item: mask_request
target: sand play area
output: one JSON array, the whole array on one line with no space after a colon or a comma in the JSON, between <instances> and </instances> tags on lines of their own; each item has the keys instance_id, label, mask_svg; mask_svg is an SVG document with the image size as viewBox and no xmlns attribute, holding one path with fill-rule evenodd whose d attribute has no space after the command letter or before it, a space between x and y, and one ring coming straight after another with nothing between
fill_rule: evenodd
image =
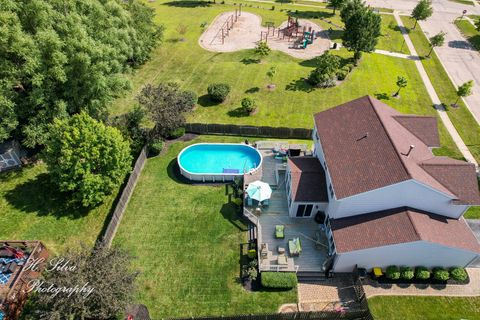
<instances>
[{"instance_id":1,"label":"sand play area","mask_svg":"<svg viewBox=\"0 0 480 320\"><path fill-rule=\"evenodd\" d=\"M225 12L216 17L199 39L200 46L209 51L218 52L233 52L235 51L254 48L261 39L261 34L264 42L266 37L268 45L271 49L284 52L294 57L302 59L310 59L320 55L330 48L331 42L328 37L328 32L323 30L316 24L308 20L299 19L297 28L288 28L290 24L286 21L278 28L270 27L272 28L262 27L261 21L261 17L251 13L243 12L239 15L234 12ZM313 41L304 47L304 37L303 30L307 31L311 30L314 34Z\"/></svg>"}]
</instances>

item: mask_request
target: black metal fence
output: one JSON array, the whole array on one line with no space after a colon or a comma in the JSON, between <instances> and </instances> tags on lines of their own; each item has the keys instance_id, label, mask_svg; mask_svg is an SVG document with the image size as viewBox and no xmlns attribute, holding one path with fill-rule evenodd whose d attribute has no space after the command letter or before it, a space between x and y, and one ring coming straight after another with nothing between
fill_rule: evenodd
<instances>
[{"instance_id":1,"label":"black metal fence","mask_svg":"<svg viewBox=\"0 0 480 320\"><path fill-rule=\"evenodd\" d=\"M118 201L102 239L104 244L110 246L115 235L129 200L132 194L138 179L144 166L145 162L147 158L147 146L144 146L141 151L139 156L137 159L133 170L129 177L128 181L123 190L121 196Z\"/></svg>"},{"instance_id":2,"label":"black metal fence","mask_svg":"<svg viewBox=\"0 0 480 320\"><path fill-rule=\"evenodd\" d=\"M312 135L312 129L300 128L277 127L261 126L252 126L228 124L216 124L194 123L186 123L185 128L186 132L190 133L201 134L224 135L246 136L257 137L279 138L292 139L311 139Z\"/></svg>"}]
</instances>

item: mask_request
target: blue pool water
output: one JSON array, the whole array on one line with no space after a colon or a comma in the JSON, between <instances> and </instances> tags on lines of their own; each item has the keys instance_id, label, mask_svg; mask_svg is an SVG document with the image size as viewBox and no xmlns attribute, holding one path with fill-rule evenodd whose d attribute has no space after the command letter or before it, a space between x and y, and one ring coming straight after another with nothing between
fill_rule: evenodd
<instances>
[{"instance_id":1,"label":"blue pool water","mask_svg":"<svg viewBox=\"0 0 480 320\"><path fill-rule=\"evenodd\" d=\"M249 146L240 144L196 144L183 149L179 155L178 160L180 167L192 174L242 174L258 167L261 162L261 155L257 150Z\"/></svg>"}]
</instances>

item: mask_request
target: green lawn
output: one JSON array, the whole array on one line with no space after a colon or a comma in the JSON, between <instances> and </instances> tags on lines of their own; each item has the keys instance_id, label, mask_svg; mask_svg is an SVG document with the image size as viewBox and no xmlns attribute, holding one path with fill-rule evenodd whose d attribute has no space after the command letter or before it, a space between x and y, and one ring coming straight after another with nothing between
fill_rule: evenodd
<instances>
[{"instance_id":1,"label":"green lawn","mask_svg":"<svg viewBox=\"0 0 480 320\"><path fill-rule=\"evenodd\" d=\"M394 15L382 15L382 25L381 34L377 48L378 49L386 50L394 52L398 52L406 54L410 54L407 45L405 44L403 36L400 31L395 19Z\"/></svg>"},{"instance_id":2,"label":"green lawn","mask_svg":"<svg viewBox=\"0 0 480 320\"><path fill-rule=\"evenodd\" d=\"M49 183L45 165L39 164L25 167L20 170L11 171L0 175L0 239L21 240L41 240L52 253L57 254L70 246L77 246L81 243L92 245L102 229L104 222L113 202L115 195L110 196L101 206L89 211L69 208L65 203L64 198L56 192L53 186Z\"/></svg>"},{"instance_id":3,"label":"green lawn","mask_svg":"<svg viewBox=\"0 0 480 320\"><path fill-rule=\"evenodd\" d=\"M221 12L234 10L235 6L229 4L194 7L181 7L161 0L150 4L156 9L158 22L166 26L165 42L153 54L151 60L132 75L133 91L115 102L111 107L111 113L116 114L123 113L131 109L135 103L135 98L141 88L147 83L165 81L176 81L186 88L194 90L200 95L200 106L188 120L192 121L255 124L285 125L285 117L288 113L288 126L310 127L312 114L351 99L367 94L389 94L395 90L395 80L397 75L406 73L414 84L420 81L412 62L389 57L365 55L365 63L352 74L345 83L334 89L324 90L312 90L303 80L310 72L314 65L312 61L302 61L278 52L274 52L260 64L252 63L253 53L249 50L232 53L214 53L203 50L197 43L203 29L199 26L205 22L209 23ZM333 28L332 40L339 41L341 32L336 25L342 25L338 14L333 16L330 9L289 5L277 6L275 11L270 10L271 6L264 3L247 3L254 6L242 9L262 16L264 22L270 21L278 25L287 19L287 12L282 10L299 10L294 16L311 19L325 29ZM422 110L422 113L429 113L430 103L423 88L414 91L413 86L405 90L403 99L390 101L391 105L405 112ZM214 82L227 82L233 87L232 94L227 102L219 106L212 106L205 97L207 85ZM379 49L394 50L401 47L401 34L389 27L392 17L385 15L386 22L383 27L390 40L381 39ZM259 113L250 117L239 117L235 111L239 107L241 99L247 95L255 96L260 107ZM268 80L265 73L274 64L278 70L276 78L277 89L271 93L266 90ZM181 23L188 25L188 30L185 42L179 42L176 27ZM350 54L343 50L339 54L350 57Z\"/></svg>"},{"instance_id":4,"label":"green lawn","mask_svg":"<svg viewBox=\"0 0 480 320\"><path fill-rule=\"evenodd\" d=\"M282 292L246 292L238 282L240 253L239 245L246 242L245 226L237 216L225 193L225 186L193 185L180 182L176 174L176 157L182 148L192 143L205 142L239 142L245 140L239 137L203 136L187 143L179 142L172 145L165 155L148 160L126 211L114 242L136 255L134 267L141 271L138 281L138 301L147 305L153 319L166 317L246 314L253 313L276 312L282 303L296 303L296 290Z\"/></svg>"},{"instance_id":5,"label":"green lawn","mask_svg":"<svg viewBox=\"0 0 480 320\"><path fill-rule=\"evenodd\" d=\"M473 1L467 0L450 0L448 1L455 2L461 4L467 5L474 6L474 5ZM473 0L475 1L477 0Z\"/></svg>"},{"instance_id":6,"label":"green lawn","mask_svg":"<svg viewBox=\"0 0 480 320\"><path fill-rule=\"evenodd\" d=\"M456 19L455 24L459 29L461 32L467 39L476 50L480 50L480 32L477 31L474 25L473 25L467 20L457 20Z\"/></svg>"},{"instance_id":7,"label":"green lawn","mask_svg":"<svg viewBox=\"0 0 480 320\"><path fill-rule=\"evenodd\" d=\"M448 76L439 59L433 51L431 57L423 59L422 62L431 81L440 99L447 107L448 114L455 127L472 154L479 163L480 161L480 127L462 101L458 102L459 108L453 108L449 106L457 100L455 87ZM421 56L426 56L430 50L430 47L427 39L419 26L414 30L410 28L410 37L414 44L418 54ZM408 17L402 16L401 18L406 26L413 27L414 21Z\"/></svg>"},{"instance_id":8,"label":"green lawn","mask_svg":"<svg viewBox=\"0 0 480 320\"><path fill-rule=\"evenodd\" d=\"M373 315L376 320L448 320L461 319L470 320L479 319L480 311L480 297L471 298L455 297L421 297L417 296L413 297L409 296L377 296L368 300L370 309Z\"/></svg>"}]
</instances>

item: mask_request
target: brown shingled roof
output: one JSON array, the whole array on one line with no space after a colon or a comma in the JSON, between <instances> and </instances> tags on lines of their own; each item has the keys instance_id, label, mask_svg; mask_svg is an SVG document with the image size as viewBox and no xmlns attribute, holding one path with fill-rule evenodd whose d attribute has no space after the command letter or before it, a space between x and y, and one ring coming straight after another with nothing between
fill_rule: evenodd
<instances>
[{"instance_id":1,"label":"brown shingled roof","mask_svg":"<svg viewBox=\"0 0 480 320\"><path fill-rule=\"evenodd\" d=\"M331 226L337 252L341 253L396 244L420 241L424 241L436 243L448 247L462 249L478 253L480 253L480 245L463 218L458 219L453 219L426 212L408 208L398 208L394 209L365 214L344 218L331 220Z\"/></svg>"},{"instance_id":2,"label":"brown shingled roof","mask_svg":"<svg viewBox=\"0 0 480 320\"><path fill-rule=\"evenodd\" d=\"M294 201L305 202L328 202L325 172L319 161L316 157L304 157L292 157L288 159L288 165L291 171L292 197Z\"/></svg>"},{"instance_id":3,"label":"brown shingled roof","mask_svg":"<svg viewBox=\"0 0 480 320\"><path fill-rule=\"evenodd\" d=\"M458 198L457 203L471 205L480 205L480 195L478 191L478 183L475 165L467 162L456 160L446 157L435 157L421 163L422 168L443 185L454 193Z\"/></svg>"},{"instance_id":4,"label":"brown shingled roof","mask_svg":"<svg viewBox=\"0 0 480 320\"><path fill-rule=\"evenodd\" d=\"M429 147L438 145L438 132L435 118L412 115L404 115L380 101L369 96L365 96L319 113L314 116L315 123L328 167L336 197L340 199L401 182L412 179L429 186L454 199L459 200L460 195L449 189L451 185L443 183L426 171L422 164L434 157ZM478 193L478 187L473 190Z\"/></svg>"}]
</instances>

